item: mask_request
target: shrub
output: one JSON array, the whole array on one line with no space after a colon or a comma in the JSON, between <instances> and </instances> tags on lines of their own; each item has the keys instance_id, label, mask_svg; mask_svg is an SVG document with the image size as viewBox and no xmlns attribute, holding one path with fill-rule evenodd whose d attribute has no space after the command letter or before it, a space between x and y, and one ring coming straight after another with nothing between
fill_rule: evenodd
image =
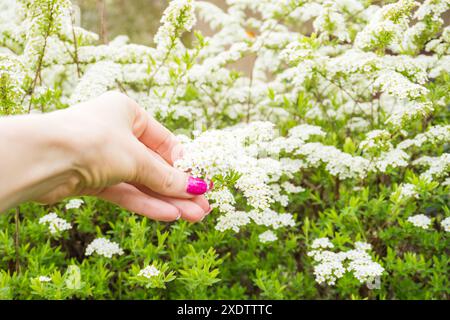
<instances>
[{"instance_id":1,"label":"shrub","mask_svg":"<svg viewBox=\"0 0 450 320\"><path fill-rule=\"evenodd\" d=\"M51 111L85 101L108 90L119 90L131 96L152 115L177 134L186 147L186 156L175 165L214 182L215 187L208 195L215 210L204 222L194 225L181 221L169 224L153 222L94 198L73 199L50 207L27 203L0 218L0 297L7 299L43 298L48 299L86 298L91 299L238 299L257 298L286 299L449 299L449 178L450 28L442 18L450 8L448 0L402 1L372 1L229 0L226 12L205 1L173 0L166 9L153 48L129 43L123 35L106 44L98 44L98 36L75 25L69 0L0 0L0 112L4 115ZM197 19L205 19L215 33L207 37L194 30L192 42L182 42L179 37L193 29ZM250 74L237 70L234 63L246 58L251 62Z\"/></svg>"}]
</instances>

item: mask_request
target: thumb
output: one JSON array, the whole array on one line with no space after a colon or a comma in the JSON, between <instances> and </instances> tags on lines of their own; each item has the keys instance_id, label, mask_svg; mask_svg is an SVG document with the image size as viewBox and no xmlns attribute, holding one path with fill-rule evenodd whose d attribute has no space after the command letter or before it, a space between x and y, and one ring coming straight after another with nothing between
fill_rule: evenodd
<instances>
[{"instance_id":1,"label":"thumb","mask_svg":"<svg viewBox=\"0 0 450 320\"><path fill-rule=\"evenodd\" d=\"M195 196L205 194L208 190L208 184L202 179L193 177L182 171L171 166L166 162L161 160L159 155L138 141L136 141L136 149L137 168L135 178L133 182L143 185L155 192L165 196L188 199L192 198Z\"/></svg>"}]
</instances>

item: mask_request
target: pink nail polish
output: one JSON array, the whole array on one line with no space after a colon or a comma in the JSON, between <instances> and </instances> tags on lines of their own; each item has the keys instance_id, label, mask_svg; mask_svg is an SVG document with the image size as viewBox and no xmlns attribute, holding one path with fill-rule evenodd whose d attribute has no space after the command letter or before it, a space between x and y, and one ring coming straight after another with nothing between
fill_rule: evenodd
<instances>
[{"instance_id":1,"label":"pink nail polish","mask_svg":"<svg viewBox=\"0 0 450 320\"><path fill-rule=\"evenodd\" d=\"M188 179L187 189L186 191L191 194L196 195L201 195L207 192L208 190L208 186L206 182L203 179L197 178L190 176Z\"/></svg>"}]
</instances>

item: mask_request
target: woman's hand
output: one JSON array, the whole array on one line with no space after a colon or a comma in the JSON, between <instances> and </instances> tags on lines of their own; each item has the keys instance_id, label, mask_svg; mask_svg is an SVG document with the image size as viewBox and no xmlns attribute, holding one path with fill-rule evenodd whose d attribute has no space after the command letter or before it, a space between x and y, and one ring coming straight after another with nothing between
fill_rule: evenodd
<instances>
[{"instance_id":1,"label":"woman's hand","mask_svg":"<svg viewBox=\"0 0 450 320\"><path fill-rule=\"evenodd\" d=\"M200 220L211 211L208 202L202 195L209 189L205 181L193 178L172 166L173 162L182 155L182 148L172 133L152 118L130 98L118 92L109 92L95 99L64 110L42 115L12 117L0 120L0 154L9 153L0 162L6 173L0 177L0 211L24 201L33 200L45 203L52 203L69 196L82 195L93 195L117 204L129 210L156 220L171 221L181 218L193 222Z\"/></svg>"}]
</instances>

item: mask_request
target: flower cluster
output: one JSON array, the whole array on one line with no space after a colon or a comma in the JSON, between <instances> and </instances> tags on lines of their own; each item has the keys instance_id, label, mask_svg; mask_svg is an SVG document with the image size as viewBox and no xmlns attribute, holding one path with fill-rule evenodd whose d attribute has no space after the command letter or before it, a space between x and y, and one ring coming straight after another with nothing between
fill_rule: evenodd
<instances>
[{"instance_id":1,"label":"flower cluster","mask_svg":"<svg viewBox=\"0 0 450 320\"><path fill-rule=\"evenodd\" d=\"M39 275L38 280L43 283L45 282L49 282L53 280L49 277L47 276L40 276Z\"/></svg>"},{"instance_id":2,"label":"flower cluster","mask_svg":"<svg viewBox=\"0 0 450 320\"><path fill-rule=\"evenodd\" d=\"M194 12L194 5L192 0L172 0L170 3L161 20L162 25L155 36L155 41L158 45L158 49L164 51L170 50L170 46L175 46L174 42L178 40L178 39L185 30L190 31L197 21Z\"/></svg>"},{"instance_id":3,"label":"flower cluster","mask_svg":"<svg viewBox=\"0 0 450 320\"><path fill-rule=\"evenodd\" d=\"M417 189L415 185L408 183L404 183L406 184L402 184L399 188L399 198L403 200L407 200L413 198L419 198L419 193L418 195Z\"/></svg>"},{"instance_id":4,"label":"flower cluster","mask_svg":"<svg viewBox=\"0 0 450 320\"><path fill-rule=\"evenodd\" d=\"M86 256L90 256L94 253L98 253L97 254L107 258L112 258L113 255L121 255L124 253L117 243L111 241L105 238L101 237L101 238L94 239L87 247L85 253Z\"/></svg>"},{"instance_id":5,"label":"flower cluster","mask_svg":"<svg viewBox=\"0 0 450 320\"><path fill-rule=\"evenodd\" d=\"M71 199L66 205L65 207L67 210L72 209L76 209L80 208L83 203L84 205L84 201L81 199Z\"/></svg>"},{"instance_id":6,"label":"flower cluster","mask_svg":"<svg viewBox=\"0 0 450 320\"><path fill-rule=\"evenodd\" d=\"M139 271L138 276L141 276L146 278L149 279L153 277L157 276L160 274L160 270L159 270L153 265L151 265L144 268Z\"/></svg>"},{"instance_id":7,"label":"flower cluster","mask_svg":"<svg viewBox=\"0 0 450 320\"><path fill-rule=\"evenodd\" d=\"M209 180L215 180L219 179L225 180L235 178L235 182L232 186L216 184L215 188L207 196L213 202L212 207L225 214L219 218L217 229L223 231L229 229L238 231L241 226L248 224L252 220L259 224L276 228L283 226L292 226L294 223L290 214L284 213L280 214L270 209L270 205L276 202L283 203L282 190L277 184L284 173L292 170L276 158L281 149L276 150L270 150L271 154L265 154L276 138L275 131L272 124L267 122L254 122L244 127L239 126L225 130L206 131L191 141L184 137L185 156L174 164L179 168L189 172L195 176L203 177ZM240 192L254 210L247 212L237 211L235 195L230 191L230 186ZM298 190L292 187L284 189L285 193ZM276 141L280 146L280 140Z\"/></svg>"},{"instance_id":8,"label":"flower cluster","mask_svg":"<svg viewBox=\"0 0 450 320\"><path fill-rule=\"evenodd\" d=\"M345 251L335 252L325 249L331 249L335 247L328 238L317 238L311 245L312 250L308 252L308 256L312 257L316 264L314 267L314 273L316 280L319 284L326 283L329 285L335 285L337 280L343 277L347 272L352 274L361 283L367 284L369 288L373 287L373 283L383 274L384 268L378 263L373 261L368 251L371 251L371 245L364 242L356 242L354 249Z\"/></svg>"},{"instance_id":9,"label":"flower cluster","mask_svg":"<svg viewBox=\"0 0 450 320\"><path fill-rule=\"evenodd\" d=\"M260 242L265 243L276 241L278 239L275 233L274 233L270 230L269 230L259 235L259 238Z\"/></svg>"},{"instance_id":10,"label":"flower cluster","mask_svg":"<svg viewBox=\"0 0 450 320\"><path fill-rule=\"evenodd\" d=\"M421 228L426 230L430 228L432 221L430 218L423 214L418 214L408 218L407 221L414 225L416 227Z\"/></svg>"},{"instance_id":11,"label":"flower cluster","mask_svg":"<svg viewBox=\"0 0 450 320\"><path fill-rule=\"evenodd\" d=\"M450 217L448 217L444 219L441 221L442 228L443 227L446 232L450 232Z\"/></svg>"},{"instance_id":12,"label":"flower cluster","mask_svg":"<svg viewBox=\"0 0 450 320\"><path fill-rule=\"evenodd\" d=\"M57 216L57 214L53 212L50 213L40 218L39 221L40 224L47 225L51 234L57 234L63 231L68 230L72 228L72 225L64 219Z\"/></svg>"}]
</instances>

